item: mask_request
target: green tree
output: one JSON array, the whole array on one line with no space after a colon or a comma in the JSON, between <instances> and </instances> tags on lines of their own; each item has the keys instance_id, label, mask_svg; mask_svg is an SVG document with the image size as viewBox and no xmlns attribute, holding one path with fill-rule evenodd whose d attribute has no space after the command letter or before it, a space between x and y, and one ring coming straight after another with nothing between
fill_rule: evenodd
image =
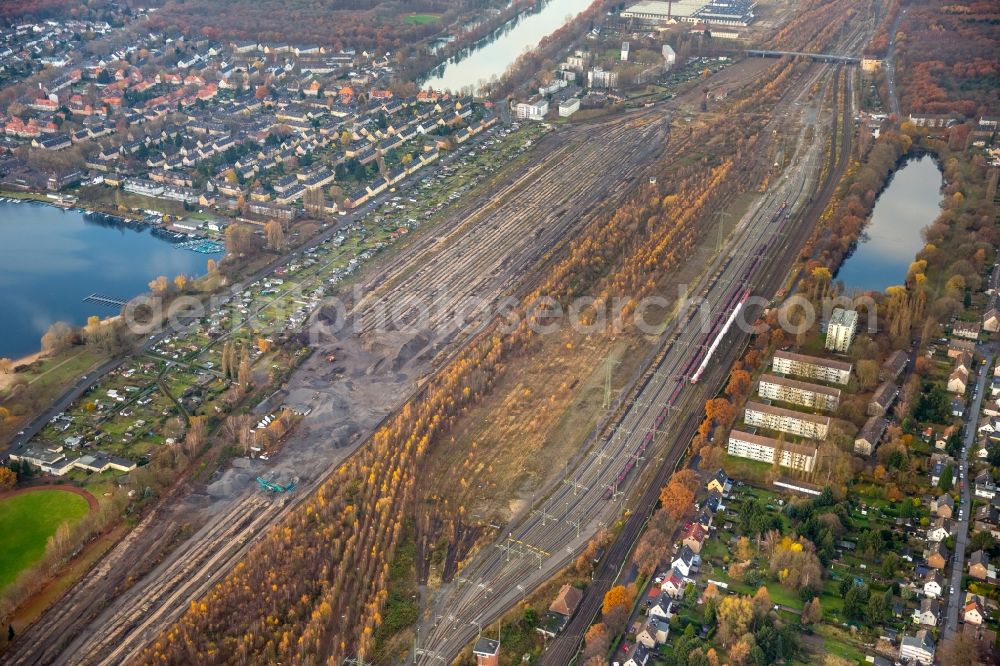
<instances>
[{"instance_id":1,"label":"green tree","mask_svg":"<svg viewBox=\"0 0 1000 666\"><path fill-rule=\"evenodd\" d=\"M945 466L941 474L938 485L940 489L946 492L951 490L953 483L953 468L950 464Z\"/></svg>"}]
</instances>

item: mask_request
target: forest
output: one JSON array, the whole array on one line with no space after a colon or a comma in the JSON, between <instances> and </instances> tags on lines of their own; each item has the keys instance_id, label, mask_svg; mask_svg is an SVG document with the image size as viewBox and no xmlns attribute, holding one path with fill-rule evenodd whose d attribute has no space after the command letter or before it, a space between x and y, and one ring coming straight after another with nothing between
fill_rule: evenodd
<instances>
[{"instance_id":1,"label":"forest","mask_svg":"<svg viewBox=\"0 0 1000 666\"><path fill-rule=\"evenodd\" d=\"M85 19L108 18L108 11L112 4L109 0L91 0L84 2L77 0L6 0L0 3L0 20L7 22L15 22L23 20L36 20L54 18L66 18Z\"/></svg>"},{"instance_id":2,"label":"forest","mask_svg":"<svg viewBox=\"0 0 1000 666\"><path fill-rule=\"evenodd\" d=\"M447 30L454 30L453 24L476 16L481 17L506 5L495 0L417 0L405 2L398 0L326 0L319 2L308 0L232 0L222 3L212 0L168 0L150 18L151 29L176 30L189 35L201 35L214 39L269 41L296 44L316 44L337 50L347 48L374 50L379 53L409 51L419 42ZM406 21L405 17L412 14L438 16L437 21Z\"/></svg>"},{"instance_id":3,"label":"forest","mask_svg":"<svg viewBox=\"0 0 1000 666\"><path fill-rule=\"evenodd\" d=\"M981 0L964 4L943 4L934 0L916 0L908 4L897 35L898 78L901 108L906 112L953 114L970 118L980 114L994 114L1000 103L1000 65L995 57L996 44L1000 41L1000 5L989 0Z\"/></svg>"}]
</instances>

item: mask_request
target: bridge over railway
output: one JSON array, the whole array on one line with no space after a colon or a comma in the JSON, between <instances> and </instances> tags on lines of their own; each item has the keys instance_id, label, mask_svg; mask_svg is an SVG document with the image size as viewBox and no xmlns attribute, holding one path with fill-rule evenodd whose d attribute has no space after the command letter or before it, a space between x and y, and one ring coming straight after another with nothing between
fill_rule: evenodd
<instances>
[{"instance_id":1,"label":"bridge over railway","mask_svg":"<svg viewBox=\"0 0 1000 666\"><path fill-rule=\"evenodd\" d=\"M861 61L857 57L832 54L814 53L787 51L763 50L748 50L745 51L747 56L772 57L795 56L802 56L807 57L819 62L830 62L850 64L856 64Z\"/></svg>"}]
</instances>

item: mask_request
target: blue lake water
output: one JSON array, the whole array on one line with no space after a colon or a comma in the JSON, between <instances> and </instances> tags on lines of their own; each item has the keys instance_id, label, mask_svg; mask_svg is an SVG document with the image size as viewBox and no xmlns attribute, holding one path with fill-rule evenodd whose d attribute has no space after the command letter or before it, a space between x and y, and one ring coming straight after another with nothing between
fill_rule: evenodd
<instances>
[{"instance_id":1,"label":"blue lake water","mask_svg":"<svg viewBox=\"0 0 1000 666\"><path fill-rule=\"evenodd\" d=\"M474 92L494 78L502 76L521 54L538 46L542 39L559 29L589 7L594 0L548 0L539 11L522 14L501 28L497 32L433 70L422 86L429 89Z\"/></svg>"},{"instance_id":2,"label":"blue lake water","mask_svg":"<svg viewBox=\"0 0 1000 666\"><path fill-rule=\"evenodd\" d=\"M903 284L910 264L924 245L921 230L930 225L939 214L943 176L933 157L925 156L910 160L895 172L887 186L878 197L871 218L857 247L841 266L836 278L844 283L847 291L883 291L886 287Z\"/></svg>"},{"instance_id":3,"label":"blue lake water","mask_svg":"<svg viewBox=\"0 0 1000 666\"><path fill-rule=\"evenodd\" d=\"M3 325L0 329L0 357L18 358L38 350L41 336L51 323L62 320L75 326L84 325L90 315L108 316L117 314L117 308L83 301L89 294L96 293L125 300L149 290L148 283L157 276L203 275L209 258L219 259L221 255L207 255L179 248L152 234L150 228L137 226L113 226L92 221L81 212L41 204L0 202L0 310L3 314Z\"/></svg>"}]
</instances>

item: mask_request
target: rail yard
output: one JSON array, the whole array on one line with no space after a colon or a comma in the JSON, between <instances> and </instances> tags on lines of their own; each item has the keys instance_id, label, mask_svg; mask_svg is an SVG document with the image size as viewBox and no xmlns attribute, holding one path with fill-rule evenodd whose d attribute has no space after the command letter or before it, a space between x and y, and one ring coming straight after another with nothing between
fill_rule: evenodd
<instances>
[{"instance_id":1,"label":"rail yard","mask_svg":"<svg viewBox=\"0 0 1000 666\"><path fill-rule=\"evenodd\" d=\"M356 337L343 332L333 340L322 341L319 349L290 382L290 394L307 393L316 404L341 405L341 410L317 410L308 416L273 467L280 473L299 471L303 478L295 493L274 498L257 489L252 476L237 466L225 473L243 481L244 490L232 496L209 498L186 487L175 488L177 506L152 515L105 558L105 576L88 578L38 621L6 656L14 663L122 663L132 656L234 565L263 531L320 482L389 413L401 404L444 352L458 329L435 324L420 332L422 346L430 350L394 364L372 354L371 333ZM611 206L630 181L642 175L644 166L667 144L669 110L661 107L644 109L607 122L556 132L539 144L540 160L480 201L471 202L407 248L385 274L376 274L369 281L392 286L359 303L354 314L370 329L379 311L403 312L433 296L435 313L450 313L473 294L486 303L527 283L533 267L602 206ZM164 536L193 515L198 515L205 524L177 543L156 567L137 581L128 581L127 570L149 564L147 554L167 545ZM356 365L347 382L316 376L328 348L337 350L338 363ZM345 416L353 422L349 440L329 446L330 429L344 424ZM394 341L393 356L417 331L408 331ZM370 384L367 393L357 386L363 382ZM327 445L317 450L314 444L320 440Z\"/></svg>"},{"instance_id":2,"label":"rail yard","mask_svg":"<svg viewBox=\"0 0 1000 666\"><path fill-rule=\"evenodd\" d=\"M709 306L708 326L698 326L694 309L676 319L663 335L663 348L609 427L593 438L569 468L565 480L535 505L535 510L520 523L503 527L493 546L464 568L455 584L443 589L421 631L416 652L418 663L450 662L478 632L547 578L569 563L601 526L609 525L623 512L622 502L651 460L661 464L663 479L676 467L696 425L696 413L714 388L712 380L696 386L706 368L711 376L728 363L711 364L710 357L726 334L725 323L738 313L750 292L769 299L788 264L772 260L794 254L807 226L799 217L817 180L827 134L825 128L830 114L822 113L818 102L803 102L808 85L802 85L794 102L801 126L797 152L780 183L770 189L738 225L726 248L706 271L696 291ZM583 634L570 631L544 655L545 663L568 664ZM630 509L637 516L648 515L657 497L648 492ZM835 69L823 66L809 79L831 86ZM611 580L592 584L587 597L599 600ZM851 118L851 93L833 96L843 101L845 118ZM581 613L583 630L594 616ZM722 357L737 347L725 344ZM813 129L812 140L805 140L808 127ZM628 532L621 538L628 544Z\"/></svg>"}]
</instances>

